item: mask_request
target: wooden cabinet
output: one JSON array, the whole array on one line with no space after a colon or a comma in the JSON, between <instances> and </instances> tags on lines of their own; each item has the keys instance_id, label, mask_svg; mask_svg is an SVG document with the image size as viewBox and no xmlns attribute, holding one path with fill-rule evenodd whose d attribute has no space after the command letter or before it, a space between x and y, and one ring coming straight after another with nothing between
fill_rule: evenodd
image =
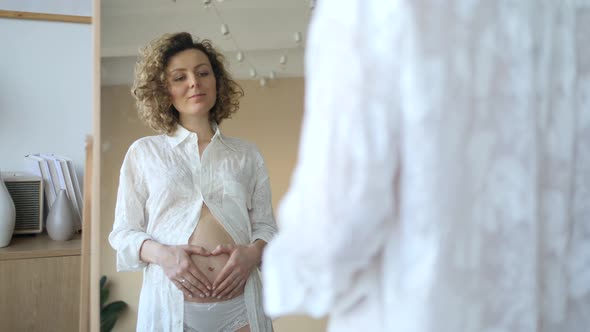
<instances>
[{"instance_id":1,"label":"wooden cabinet","mask_svg":"<svg viewBox=\"0 0 590 332\"><path fill-rule=\"evenodd\" d=\"M3 331L65 331L78 331L79 327L80 299L80 266L81 240L79 235L70 241L53 241L45 233L29 237L14 237L8 247L0 248L0 326Z\"/></svg>"}]
</instances>

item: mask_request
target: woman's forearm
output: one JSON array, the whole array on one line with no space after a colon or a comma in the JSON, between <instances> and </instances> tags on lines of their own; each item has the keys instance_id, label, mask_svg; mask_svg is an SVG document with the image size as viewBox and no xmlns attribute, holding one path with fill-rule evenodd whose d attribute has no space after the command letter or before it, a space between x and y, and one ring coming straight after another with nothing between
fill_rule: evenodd
<instances>
[{"instance_id":1,"label":"woman's forearm","mask_svg":"<svg viewBox=\"0 0 590 332\"><path fill-rule=\"evenodd\" d=\"M148 263L156 264L160 265L163 249L165 246L153 240L149 239L144 241L140 249L140 259L145 262Z\"/></svg>"}]
</instances>

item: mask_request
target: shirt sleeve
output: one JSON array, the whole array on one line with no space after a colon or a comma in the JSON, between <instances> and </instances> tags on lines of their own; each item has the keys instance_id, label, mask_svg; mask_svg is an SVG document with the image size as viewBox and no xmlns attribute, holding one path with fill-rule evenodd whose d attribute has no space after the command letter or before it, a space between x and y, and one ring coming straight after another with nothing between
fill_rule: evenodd
<instances>
[{"instance_id":1,"label":"shirt sleeve","mask_svg":"<svg viewBox=\"0 0 590 332\"><path fill-rule=\"evenodd\" d=\"M306 105L298 159L289 190L279 206L278 213L279 233L266 248L263 259L264 303L266 312L272 317L290 314L305 314L318 317L328 314L334 306L345 303L354 304L351 293L359 299L364 295L357 284L364 279L362 273L381 253L395 220L396 177L399 169L398 126L399 108L397 104L399 74L392 55L383 52L380 48L389 42L392 22L387 20L387 13L381 13L371 21L360 16L365 12L362 1L341 1L327 0L319 2L311 25L306 56ZM373 35L381 37L376 43Z\"/></svg>"},{"instance_id":2,"label":"shirt sleeve","mask_svg":"<svg viewBox=\"0 0 590 332\"><path fill-rule=\"evenodd\" d=\"M257 154L256 178L252 196L252 201L251 208L249 211L249 215L252 226L252 242L260 239L268 243L277 232L277 228L272 206L272 202L270 182L266 166L262 157L257 150Z\"/></svg>"},{"instance_id":3,"label":"shirt sleeve","mask_svg":"<svg viewBox=\"0 0 590 332\"><path fill-rule=\"evenodd\" d=\"M133 144L129 149L125 157L121 168L115 213L115 219L113 229L109 236L109 241L112 247L116 250L117 266L117 271L138 271L148 265L141 260L139 254L140 248L144 241L151 238L146 232L147 221L145 214L145 209L148 192L144 177L140 168L137 155L137 144Z\"/></svg>"}]
</instances>

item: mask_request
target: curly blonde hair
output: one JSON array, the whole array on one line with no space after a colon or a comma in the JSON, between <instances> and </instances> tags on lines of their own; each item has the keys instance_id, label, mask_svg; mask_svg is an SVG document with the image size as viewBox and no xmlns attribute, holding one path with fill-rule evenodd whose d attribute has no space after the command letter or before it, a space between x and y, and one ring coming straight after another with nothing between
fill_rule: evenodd
<instances>
[{"instance_id":1,"label":"curly blonde hair","mask_svg":"<svg viewBox=\"0 0 590 332\"><path fill-rule=\"evenodd\" d=\"M219 124L238 110L239 106L239 98L245 94L238 83L234 81L224 66L225 57L213 47L210 41L205 39L200 41L196 40L187 32L181 32L172 34L165 34L159 38L154 40L141 50L139 59L135 67L135 79L131 91L136 100L139 116L148 126L160 133L173 134L179 121L179 113L172 104L168 90L166 71L169 61L173 56L187 49L196 49L201 51L209 58L216 81L217 96L215 104L209 112L209 121Z\"/></svg>"}]
</instances>

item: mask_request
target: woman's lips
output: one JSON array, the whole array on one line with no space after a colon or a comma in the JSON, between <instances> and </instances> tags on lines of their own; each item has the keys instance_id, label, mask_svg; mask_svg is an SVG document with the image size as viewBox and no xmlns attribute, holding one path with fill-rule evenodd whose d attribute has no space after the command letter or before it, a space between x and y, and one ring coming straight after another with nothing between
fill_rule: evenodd
<instances>
[{"instance_id":1,"label":"woman's lips","mask_svg":"<svg viewBox=\"0 0 590 332\"><path fill-rule=\"evenodd\" d=\"M197 94L195 94L189 97L188 99L199 99L205 96L207 94L201 93Z\"/></svg>"}]
</instances>

